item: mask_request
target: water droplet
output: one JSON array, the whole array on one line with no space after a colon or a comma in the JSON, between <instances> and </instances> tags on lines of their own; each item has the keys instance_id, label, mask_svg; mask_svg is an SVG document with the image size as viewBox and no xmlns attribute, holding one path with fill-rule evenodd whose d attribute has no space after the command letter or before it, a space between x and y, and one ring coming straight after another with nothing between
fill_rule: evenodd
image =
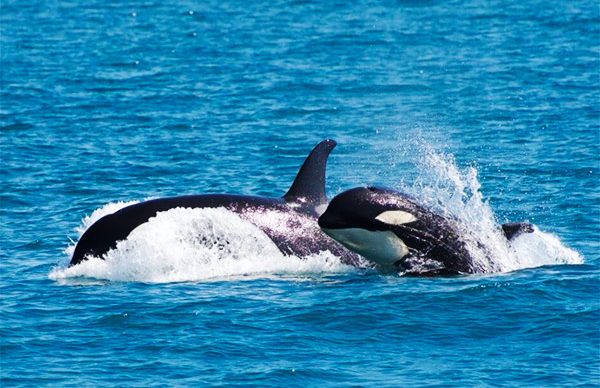
<instances>
[{"instance_id":1,"label":"water droplet","mask_svg":"<svg viewBox=\"0 0 600 388\"><path fill-rule=\"evenodd\" d=\"M188 13L189 15L193 15L194 13L194 11L193 10L189 10Z\"/></svg>"}]
</instances>

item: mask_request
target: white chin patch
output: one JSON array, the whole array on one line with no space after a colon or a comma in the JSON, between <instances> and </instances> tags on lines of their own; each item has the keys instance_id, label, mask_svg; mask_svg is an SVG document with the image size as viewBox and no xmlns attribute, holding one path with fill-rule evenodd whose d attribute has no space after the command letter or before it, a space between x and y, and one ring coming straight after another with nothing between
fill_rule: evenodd
<instances>
[{"instance_id":1,"label":"white chin patch","mask_svg":"<svg viewBox=\"0 0 600 388\"><path fill-rule=\"evenodd\" d=\"M410 223L418 220L413 214L404 211L398 210L394 210L392 211L385 211L379 214L375 219L387 224L392 225L400 225Z\"/></svg>"},{"instance_id":2,"label":"white chin patch","mask_svg":"<svg viewBox=\"0 0 600 388\"><path fill-rule=\"evenodd\" d=\"M358 228L336 229L329 229L323 228L324 232L349 249L361 255L374 263L386 266L393 264L409 253L408 248L400 238L390 231L370 231Z\"/></svg>"}]
</instances>

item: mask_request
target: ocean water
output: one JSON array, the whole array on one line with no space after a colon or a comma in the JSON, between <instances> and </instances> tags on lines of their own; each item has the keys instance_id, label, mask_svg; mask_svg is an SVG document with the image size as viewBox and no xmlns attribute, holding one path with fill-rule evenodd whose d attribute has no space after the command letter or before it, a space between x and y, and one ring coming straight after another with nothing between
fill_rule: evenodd
<instances>
[{"instance_id":1,"label":"ocean water","mask_svg":"<svg viewBox=\"0 0 600 388\"><path fill-rule=\"evenodd\" d=\"M600 386L600 7L597 1L366 1L351 2L276 1L268 2L137 2L4 0L0 5L0 267L0 377L2 386L450 386ZM222 209L177 209L163 213L136 231L104 261L94 259L73 268L66 268L75 241L92 221L133 201L172 195L227 192L266 196L282 196L310 148L326 137L338 140L327 167L329 196L358 185L379 184L409 192L424 203L460 220L462 230L489 246L494 266L485 274L445 278L412 278L345 266L327 252L309 258L285 257L254 227ZM497 223L524 220L535 223L536 233L519 238L509 253L496 237ZM207 234L215 241L224 238L237 242L224 251L197 243L194 236Z\"/></svg>"}]
</instances>

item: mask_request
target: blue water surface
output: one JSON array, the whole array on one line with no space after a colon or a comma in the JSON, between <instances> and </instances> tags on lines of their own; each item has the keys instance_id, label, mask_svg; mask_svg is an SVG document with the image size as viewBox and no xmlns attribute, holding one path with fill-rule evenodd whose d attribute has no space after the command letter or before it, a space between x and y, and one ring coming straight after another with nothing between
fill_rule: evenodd
<instances>
[{"instance_id":1,"label":"blue water surface","mask_svg":"<svg viewBox=\"0 0 600 388\"><path fill-rule=\"evenodd\" d=\"M0 198L0 374L2 386L451 386L600 386L600 158L600 7L597 1L483 1L268 1L150 1L136 2L3 0L0 6L0 155L2 167ZM328 191L331 195L358 185L376 183L395 187L408 186L431 172L414 162L426 148L447 156L460 168L475 167L483 194L500 222L528 219L583 256L584 264L534 266L504 273L433 279L407 278L372 271L318 267L303 272L277 271L185 281L118 281L119 276L63 278L51 275L69 258L65 252L84 216L109 203L172 195L225 192L277 196L285 192L310 148L326 137L339 141L328 168Z\"/></svg>"}]
</instances>

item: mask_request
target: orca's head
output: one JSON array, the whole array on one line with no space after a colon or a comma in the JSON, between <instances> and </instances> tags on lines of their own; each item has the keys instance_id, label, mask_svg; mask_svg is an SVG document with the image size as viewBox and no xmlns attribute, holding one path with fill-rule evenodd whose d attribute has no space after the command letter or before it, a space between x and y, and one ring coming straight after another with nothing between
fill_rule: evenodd
<instances>
[{"instance_id":1,"label":"orca's head","mask_svg":"<svg viewBox=\"0 0 600 388\"><path fill-rule=\"evenodd\" d=\"M373 187L359 187L344 192L333 198L326 210L319 218L318 222L323 231L349 249L358 253L371 261L384 266L394 264L410 253L414 240L419 238L420 218L426 217L426 212L403 194L392 190Z\"/></svg>"},{"instance_id":2,"label":"orca's head","mask_svg":"<svg viewBox=\"0 0 600 388\"><path fill-rule=\"evenodd\" d=\"M422 274L452 274L473 272L471 257L461 237L458 227L452 220L441 216L419 205L405 195L394 190L372 187L359 187L344 192L332 199L327 208L317 221L324 232L347 248L361 255L367 259L381 266L393 266L407 273Z\"/></svg>"}]
</instances>

